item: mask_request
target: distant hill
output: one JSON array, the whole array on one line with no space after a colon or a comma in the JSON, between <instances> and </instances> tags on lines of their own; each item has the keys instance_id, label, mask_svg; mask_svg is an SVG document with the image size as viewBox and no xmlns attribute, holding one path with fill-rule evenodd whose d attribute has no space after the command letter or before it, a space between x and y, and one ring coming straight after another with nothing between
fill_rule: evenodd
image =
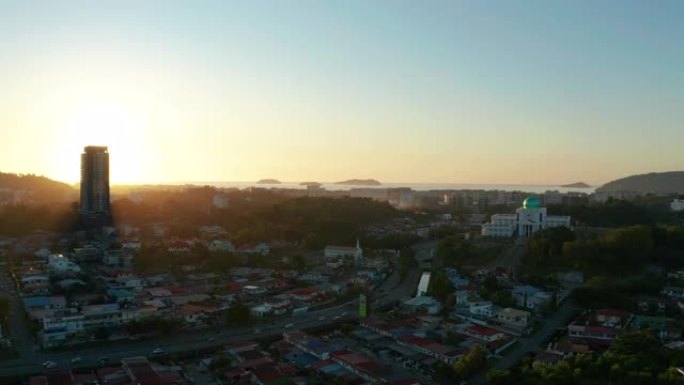
<instances>
[{"instance_id":1,"label":"distant hill","mask_svg":"<svg viewBox=\"0 0 684 385\"><path fill-rule=\"evenodd\" d=\"M275 179L262 179L256 182L258 184L281 184L281 182Z\"/></svg>"},{"instance_id":2,"label":"distant hill","mask_svg":"<svg viewBox=\"0 0 684 385\"><path fill-rule=\"evenodd\" d=\"M351 179L349 180L337 182L334 184L339 185L345 185L366 186L378 186L382 184L378 181L373 179Z\"/></svg>"},{"instance_id":3,"label":"distant hill","mask_svg":"<svg viewBox=\"0 0 684 385\"><path fill-rule=\"evenodd\" d=\"M42 190L46 189L51 190L61 190L66 192L74 190L72 187L65 183L52 180L43 176L38 176L31 174L24 174L4 173L0 172L0 188L8 188L22 190Z\"/></svg>"},{"instance_id":4,"label":"distant hill","mask_svg":"<svg viewBox=\"0 0 684 385\"><path fill-rule=\"evenodd\" d=\"M684 194L684 171L672 171L674 172L651 173L647 174L635 175L615 180L605 184L596 190L598 192L626 191L642 193L677 194Z\"/></svg>"},{"instance_id":5,"label":"distant hill","mask_svg":"<svg viewBox=\"0 0 684 385\"><path fill-rule=\"evenodd\" d=\"M559 186L561 187L568 188L590 188L591 186L583 182L577 182L575 183L568 184L564 185Z\"/></svg>"},{"instance_id":6,"label":"distant hill","mask_svg":"<svg viewBox=\"0 0 684 385\"><path fill-rule=\"evenodd\" d=\"M24 174L4 173L0 172L0 189L7 190L14 190L21 192L22 200L28 199L35 202L61 201L70 198L79 191L68 184L49 179L43 176L38 176L31 174Z\"/></svg>"}]
</instances>

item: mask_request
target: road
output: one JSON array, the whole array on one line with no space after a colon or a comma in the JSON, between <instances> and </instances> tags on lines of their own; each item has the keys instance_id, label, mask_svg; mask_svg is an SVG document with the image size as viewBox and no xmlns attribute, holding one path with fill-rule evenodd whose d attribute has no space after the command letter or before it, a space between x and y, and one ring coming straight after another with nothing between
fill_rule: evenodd
<instances>
[{"instance_id":1,"label":"road","mask_svg":"<svg viewBox=\"0 0 684 385\"><path fill-rule=\"evenodd\" d=\"M172 336L161 338L138 341L129 341L120 344L114 343L101 344L102 346L90 347L72 351L45 352L39 351L0 363L0 377L23 377L33 374L41 373L45 371L41 364L48 360L57 363L58 367L89 368L97 365L99 359L106 357L109 363L119 362L122 358L136 356L153 356L152 351L157 348L162 348L168 354L199 351L245 340L278 336L285 331L311 328L346 320L356 320L356 305L353 301L343 305L311 312L300 315L274 320L266 325L255 324L260 330L258 334L253 333L253 327L226 328L219 331L215 329L179 334ZM71 365L70 360L74 357L81 357L82 361L76 365ZM340 315L346 313L344 317Z\"/></svg>"},{"instance_id":2,"label":"road","mask_svg":"<svg viewBox=\"0 0 684 385\"><path fill-rule=\"evenodd\" d=\"M20 298L13 296L14 315L13 332L16 327L16 343L20 357L0 363L0 378L24 377L45 372L42 363L46 361L53 361L61 368L70 367L76 369L83 369L95 367L101 358L106 357L109 363L119 362L122 358L136 356L152 356L153 349L162 348L168 354L198 351L215 348L228 344L258 338L276 337L288 330L299 330L323 326L345 321L353 321L358 319L358 298L342 304L297 315L274 319L265 324L256 324L249 327L226 328L216 332L216 329L184 333L161 338L138 341L128 341L121 343L110 343L75 350L51 352L34 349L32 336L28 332L20 316L23 312ZM371 297L371 301L378 301L379 306L414 296L422 271L416 268L403 279L395 272L379 286ZM430 252L431 243L417 246L418 252ZM75 365L70 365L70 360L75 357L81 357L82 361ZM0 274L0 281L8 277L4 274ZM260 329L256 335L253 331L255 327ZM3 282L5 288L10 287Z\"/></svg>"},{"instance_id":3,"label":"road","mask_svg":"<svg viewBox=\"0 0 684 385\"><path fill-rule=\"evenodd\" d=\"M528 354L537 351L548 341L559 328L564 327L571 321L578 308L571 299L568 299L553 315L547 318L541 328L534 333L533 335L520 339L518 344L501 359L495 366L496 369L507 369L513 366L519 362ZM486 379L484 373L472 378L470 384L479 385L485 384Z\"/></svg>"},{"instance_id":4,"label":"road","mask_svg":"<svg viewBox=\"0 0 684 385\"><path fill-rule=\"evenodd\" d=\"M21 356L26 356L31 354L38 348L34 343L34 338L28 327L29 322L25 318L25 314L22 300L17 292L13 281L4 268L0 272L0 292L5 296L10 298L11 302L11 315L8 320L9 326L9 330L12 341L14 347Z\"/></svg>"}]
</instances>

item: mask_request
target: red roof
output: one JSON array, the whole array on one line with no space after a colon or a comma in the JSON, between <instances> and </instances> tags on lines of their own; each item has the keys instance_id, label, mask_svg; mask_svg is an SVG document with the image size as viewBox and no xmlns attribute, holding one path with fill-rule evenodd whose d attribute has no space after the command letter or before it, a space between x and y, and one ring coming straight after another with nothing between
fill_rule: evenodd
<instances>
[{"instance_id":1,"label":"red roof","mask_svg":"<svg viewBox=\"0 0 684 385\"><path fill-rule=\"evenodd\" d=\"M180 240L177 240L169 242L168 247L171 248L177 249L190 248L190 244L188 242Z\"/></svg>"},{"instance_id":2,"label":"red roof","mask_svg":"<svg viewBox=\"0 0 684 385\"><path fill-rule=\"evenodd\" d=\"M472 333L487 336L492 336L500 333L497 330L480 325L475 324L467 328L468 331Z\"/></svg>"},{"instance_id":3,"label":"red roof","mask_svg":"<svg viewBox=\"0 0 684 385\"><path fill-rule=\"evenodd\" d=\"M303 296L312 295L318 294L320 292L318 290L310 288L304 288L296 290L290 292L291 295Z\"/></svg>"},{"instance_id":4,"label":"red roof","mask_svg":"<svg viewBox=\"0 0 684 385\"><path fill-rule=\"evenodd\" d=\"M600 309L596 310L596 314L599 315L611 316L622 317L626 317L630 315L630 313L621 310L609 308L603 308L605 309Z\"/></svg>"},{"instance_id":5,"label":"red roof","mask_svg":"<svg viewBox=\"0 0 684 385\"><path fill-rule=\"evenodd\" d=\"M254 359L245 361L239 364L239 368L243 369L248 368L256 368L265 365L270 365L274 362L271 358L267 357L262 357Z\"/></svg>"},{"instance_id":6,"label":"red roof","mask_svg":"<svg viewBox=\"0 0 684 385\"><path fill-rule=\"evenodd\" d=\"M614 328L601 326L587 326L585 329L586 332L593 333L597 333L611 335L617 334Z\"/></svg>"}]
</instances>

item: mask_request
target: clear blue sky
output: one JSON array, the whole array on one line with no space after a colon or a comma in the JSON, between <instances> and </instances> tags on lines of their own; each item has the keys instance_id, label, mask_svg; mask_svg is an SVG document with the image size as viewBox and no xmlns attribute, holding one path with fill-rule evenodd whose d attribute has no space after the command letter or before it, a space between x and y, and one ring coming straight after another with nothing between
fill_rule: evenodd
<instances>
[{"instance_id":1,"label":"clear blue sky","mask_svg":"<svg viewBox=\"0 0 684 385\"><path fill-rule=\"evenodd\" d=\"M32 172L71 182L78 179L78 153L85 144L110 145L113 182L282 179L327 181L367 176L388 182L528 183L602 182L635 173L684 169L684 1L453 1L82 1L2 1L0 9L0 171Z\"/></svg>"}]
</instances>

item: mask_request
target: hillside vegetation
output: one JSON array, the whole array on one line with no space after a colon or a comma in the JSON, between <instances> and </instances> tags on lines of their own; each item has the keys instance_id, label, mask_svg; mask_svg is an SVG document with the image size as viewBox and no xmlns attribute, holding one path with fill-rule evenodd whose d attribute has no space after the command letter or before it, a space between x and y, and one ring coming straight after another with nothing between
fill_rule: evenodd
<instances>
[{"instance_id":1,"label":"hillside vegetation","mask_svg":"<svg viewBox=\"0 0 684 385\"><path fill-rule=\"evenodd\" d=\"M644 193L669 194L684 194L684 171L671 171L673 172L651 173L647 174L635 175L615 180L602 186L597 189L598 192L629 191Z\"/></svg>"}]
</instances>

